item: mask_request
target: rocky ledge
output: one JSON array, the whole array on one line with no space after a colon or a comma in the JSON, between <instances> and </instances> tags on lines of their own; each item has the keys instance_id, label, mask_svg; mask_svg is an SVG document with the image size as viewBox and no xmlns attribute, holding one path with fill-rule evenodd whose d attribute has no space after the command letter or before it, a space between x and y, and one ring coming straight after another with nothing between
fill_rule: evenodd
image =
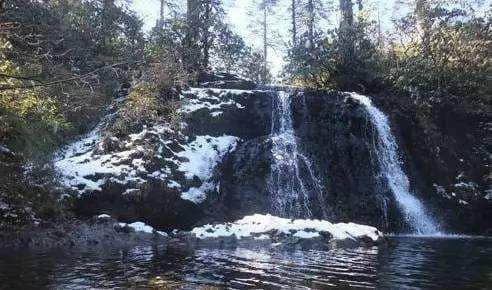
<instances>
[{"instance_id":1,"label":"rocky ledge","mask_svg":"<svg viewBox=\"0 0 492 290\"><path fill-rule=\"evenodd\" d=\"M117 247L131 247L139 245L165 245L182 250L191 250L199 248L233 248L237 247L250 248L259 247L281 249L328 249L338 247L370 247L382 244L385 240L383 234L374 227L350 223L340 223L334 224L323 220L289 219L266 215L256 214L245 217L235 222L219 224L210 224L194 228L190 231L173 230L170 234L157 230L143 222L124 223L120 222L106 214L102 214L87 221L69 221L58 224L42 224L14 233L0 235L0 248L13 248L46 249L52 248L79 249L90 247L112 248Z\"/></svg>"},{"instance_id":2,"label":"rocky ledge","mask_svg":"<svg viewBox=\"0 0 492 290\"><path fill-rule=\"evenodd\" d=\"M254 247L258 246L285 249L297 249L301 248L312 249L327 249L337 247L369 247L381 244L384 240L383 234L374 227L351 223L340 223L334 224L324 220L292 219L282 218L270 215L253 214L231 223L215 224L210 224L195 228L188 232L177 233L170 241L170 246L174 245L198 247Z\"/></svg>"},{"instance_id":3,"label":"rocky ledge","mask_svg":"<svg viewBox=\"0 0 492 290\"><path fill-rule=\"evenodd\" d=\"M11 232L7 231L0 232L0 248L26 249L41 250L54 248L69 249L79 249L99 247L105 248L120 247L133 247L139 245L162 244L166 242L168 235L163 232L157 231L143 222L125 223L121 223L105 214L94 217L86 221L74 220L67 220L63 222L56 223L42 223Z\"/></svg>"}]
</instances>

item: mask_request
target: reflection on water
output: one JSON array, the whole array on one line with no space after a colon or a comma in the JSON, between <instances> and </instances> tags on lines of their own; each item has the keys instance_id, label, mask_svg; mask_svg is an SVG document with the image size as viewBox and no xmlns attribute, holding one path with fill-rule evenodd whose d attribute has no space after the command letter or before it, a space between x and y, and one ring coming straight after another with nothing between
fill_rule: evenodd
<instances>
[{"instance_id":1,"label":"reflection on water","mask_svg":"<svg viewBox=\"0 0 492 290\"><path fill-rule=\"evenodd\" d=\"M277 251L242 249L229 250L221 249L202 249L191 252L168 250L164 247L139 247L129 250L98 251L91 250L72 253L53 251L43 253L23 252L0 252L0 289L35 289L52 288L65 289L151 287L167 286L172 288L195 289L201 286L212 286L236 288L278 288L284 286L300 289L305 288L351 287L360 288L488 288L492 282L492 239L460 239L400 237L391 239L391 244L388 248L352 249L340 249L328 251Z\"/></svg>"}]
</instances>

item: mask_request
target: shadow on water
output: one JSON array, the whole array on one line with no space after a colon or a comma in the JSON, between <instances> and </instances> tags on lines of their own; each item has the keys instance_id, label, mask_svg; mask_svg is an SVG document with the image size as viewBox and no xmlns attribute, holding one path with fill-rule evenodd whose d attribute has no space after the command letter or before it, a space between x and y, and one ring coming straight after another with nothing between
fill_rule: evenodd
<instances>
[{"instance_id":1,"label":"shadow on water","mask_svg":"<svg viewBox=\"0 0 492 290\"><path fill-rule=\"evenodd\" d=\"M382 248L335 249L328 251L280 251L260 249L200 249L190 252L171 250L164 247L137 247L132 249L105 251L95 249L73 252L61 251L37 252L0 252L0 289L65 289L151 287L163 286L172 288L191 289L207 286L238 288L254 287L259 288L277 288L281 287L312 288L348 287L393 289L398 288L488 288L492 282L492 240L485 238L435 238L391 237L389 246Z\"/></svg>"}]
</instances>

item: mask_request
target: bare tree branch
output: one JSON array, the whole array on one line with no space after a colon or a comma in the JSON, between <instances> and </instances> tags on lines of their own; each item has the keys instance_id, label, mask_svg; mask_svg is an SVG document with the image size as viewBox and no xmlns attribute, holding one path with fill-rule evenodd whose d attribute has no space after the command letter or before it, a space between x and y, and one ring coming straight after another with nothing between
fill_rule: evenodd
<instances>
[{"instance_id":1,"label":"bare tree branch","mask_svg":"<svg viewBox=\"0 0 492 290\"><path fill-rule=\"evenodd\" d=\"M104 66L85 74L65 79L58 80L50 82L42 82L38 80L39 84L24 85L16 86L0 86L0 91L19 89L28 89L38 87L43 87L55 85L62 83L75 81L79 80L82 81L86 78L91 76L97 72L106 69L128 64L141 64L146 61L130 61L128 62L122 62L110 65ZM28 78L25 80L34 80L29 78ZM20 76L19 79L23 79ZM12 77L15 78L17 77Z\"/></svg>"}]
</instances>

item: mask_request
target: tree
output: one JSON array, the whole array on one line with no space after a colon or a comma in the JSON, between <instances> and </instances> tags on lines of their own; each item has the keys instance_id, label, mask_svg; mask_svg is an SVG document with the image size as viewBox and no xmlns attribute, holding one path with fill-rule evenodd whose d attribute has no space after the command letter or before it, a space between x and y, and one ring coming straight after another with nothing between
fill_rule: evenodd
<instances>
[{"instance_id":1,"label":"tree","mask_svg":"<svg viewBox=\"0 0 492 290\"><path fill-rule=\"evenodd\" d=\"M297 0L297 18L300 18L301 22L301 26L298 26L297 33L306 34L307 43L305 44L309 49L313 48L312 44L314 43L318 25L320 20L328 18L328 10L331 4L331 1L323 0Z\"/></svg>"},{"instance_id":2,"label":"tree","mask_svg":"<svg viewBox=\"0 0 492 290\"><path fill-rule=\"evenodd\" d=\"M262 34L263 50L263 72L262 74L263 82L267 82L269 72L268 65L268 49L271 45L270 39L269 35L271 35L270 27L269 25L270 15L273 15L275 8L279 1L277 0L256 0L250 12L251 15L259 15L255 12L259 11L261 16L260 21L256 17L253 21L256 23L259 23Z\"/></svg>"},{"instance_id":3,"label":"tree","mask_svg":"<svg viewBox=\"0 0 492 290\"><path fill-rule=\"evenodd\" d=\"M187 29L185 42L186 44L186 62L188 71L192 72L200 70L200 49L198 41L199 41L199 36L201 1L199 0L187 0L187 8L186 17Z\"/></svg>"},{"instance_id":4,"label":"tree","mask_svg":"<svg viewBox=\"0 0 492 290\"><path fill-rule=\"evenodd\" d=\"M344 50L344 58L349 59L353 57L354 51L354 46L353 27L354 23L353 14L353 5L351 0L339 0L339 7L341 15L341 19L339 27L339 39Z\"/></svg>"},{"instance_id":5,"label":"tree","mask_svg":"<svg viewBox=\"0 0 492 290\"><path fill-rule=\"evenodd\" d=\"M209 68L210 64L209 62L210 58L210 54L215 40L217 37L217 33L226 26L223 21L224 17L224 11L222 7L222 0L202 0L202 8L203 12L201 17L201 21L202 49L202 64L201 62L203 68Z\"/></svg>"},{"instance_id":6,"label":"tree","mask_svg":"<svg viewBox=\"0 0 492 290\"><path fill-rule=\"evenodd\" d=\"M187 30L185 42L186 43L187 53L185 63L187 63L189 71L201 71L209 68L210 51L214 41L214 34L211 32L218 27L222 22L223 17L222 0L187 0L187 12L186 16Z\"/></svg>"},{"instance_id":7,"label":"tree","mask_svg":"<svg viewBox=\"0 0 492 290\"><path fill-rule=\"evenodd\" d=\"M161 29L163 28L164 24L164 14L165 4L165 0L160 0L160 11L159 18L157 24L157 26Z\"/></svg>"},{"instance_id":8,"label":"tree","mask_svg":"<svg viewBox=\"0 0 492 290\"><path fill-rule=\"evenodd\" d=\"M292 34L292 46L296 46L297 42L297 2L296 0L292 0L291 5L291 12Z\"/></svg>"},{"instance_id":9,"label":"tree","mask_svg":"<svg viewBox=\"0 0 492 290\"><path fill-rule=\"evenodd\" d=\"M309 47L311 50L314 44L314 33L315 17L314 4L313 0L308 0L307 5L307 16L308 22L307 20L308 30Z\"/></svg>"},{"instance_id":10,"label":"tree","mask_svg":"<svg viewBox=\"0 0 492 290\"><path fill-rule=\"evenodd\" d=\"M7 1L0 25L0 44L2 48L0 60L0 109L30 121L29 125L51 128L58 134L68 134L68 126L77 132L93 124L105 103L117 94L117 89L129 79L128 70L143 60L143 35L141 29L142 24L136 15L110 1L75 1Z\"/></svg>"},{"instance_id":11,"label":"tree","mask_svg":"<svg viewBox=\"0 0 492 290\"><path fill-rule=\"evenodd\" d=\"M425 55L429 53L430 37L430 33L432 22L430 12L431 12L429 2L426 0L415 0L415 9L414 13L415 13L418 30L421 38L422 47L422 51Z\"/></svg>"}]
</instances>

